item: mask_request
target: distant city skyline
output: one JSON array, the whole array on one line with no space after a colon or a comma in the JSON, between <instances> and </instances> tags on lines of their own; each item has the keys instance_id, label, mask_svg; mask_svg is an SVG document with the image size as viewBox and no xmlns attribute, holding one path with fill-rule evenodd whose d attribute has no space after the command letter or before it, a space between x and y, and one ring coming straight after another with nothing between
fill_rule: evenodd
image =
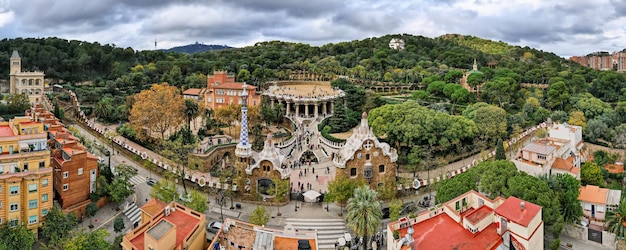
<instances>
[{"instance_id":1,"label":"distant city skyline","mask_svg":"<svg viewBox=\"0 0 626 250\"><path fill-rule=\"evenodd\" d=\"M27 4L16 0L0 0L0 38L33 37L55 37L96 42L141 50L153 50L156 37L158 49L165 49L197 42L201 43L241 47L253 45L257 42L276 40L320 45L403 33L433 37L451 33L470 35L551 52L565 58L575 55L584 55L597 51L613 51L626 49L626 2L617 0L600 0L596 1L566 0L543 1L539 0L430 0L408 1L393 0L299 1L269 0L181 0L177 1L157 0L95 0L91 1L67 0L54 1L40 0L29 0Z\"/></svg>"}]
</instances>

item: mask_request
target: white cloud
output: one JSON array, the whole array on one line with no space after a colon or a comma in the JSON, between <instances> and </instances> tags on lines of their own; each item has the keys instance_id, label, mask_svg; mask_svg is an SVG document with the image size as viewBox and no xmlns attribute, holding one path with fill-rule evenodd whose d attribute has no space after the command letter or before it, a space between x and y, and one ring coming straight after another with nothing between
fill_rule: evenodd
<instances>
[{"instance_id":1,"label":"white cloud","mask_svg":"<svg viewBox=\"0 0 626 250\"><path fill-rule=\"evenodd\" d=\"M598 50L621 50L625 46L626 3L616 0L550 0L430 0L412 1L390 0L383 1L365 0L336 1L332 0L306 1L254 0L180 0L176 1L158 0L127 1L121 0L91 0L86 2L77 0L50 1L46 0L29 0L28 5L19 0L0 0L0 29L5 37L32 37L51 36L115 44L122 47L130 46L137 49L153 49L155 36L159 41L159 49L197 42L235 46L243 46L266 40L280 40L320 45L330 42L347 41L388 34L407 33L432 37L452 33L456 33L503 41L518 45L535 47L564 56L584 54Z\"/></svg>"}]
</instances>

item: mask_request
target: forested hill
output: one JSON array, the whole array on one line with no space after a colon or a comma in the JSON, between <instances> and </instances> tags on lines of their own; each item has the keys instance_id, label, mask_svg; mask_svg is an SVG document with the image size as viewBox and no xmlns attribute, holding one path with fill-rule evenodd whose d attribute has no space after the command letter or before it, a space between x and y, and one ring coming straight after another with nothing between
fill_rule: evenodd
<instances>
[{"instance_id":1,"label":"forested hill","mask_svg":"<svg viewBox=\"0 0 626 250\"><path fill-rule=\"evenodd\" d=\"M209 45L201 44L196 42L195 44L190 44L182 46L179 46L164 50L166 52L174 52L185 53L189 54L200 53L213 50L218 50L234 48L226 45Z\"/></svg>"},{"instance_id":2,"label":"forested hill","mask_svg":"<svg viewBox=\"0 0 626 250\"><path fill-rule=\"evenodd\" d=\"M245 68L255 80L263 81L272 78L280 77L288 70L307 70L319 73L324 72L351 75L359 78L385 80L407 80L406 74L411 74L409 80L418 80L426 74L417 72L421 70L438 71L442 68L454 68L469 69L475 57L481 67L486 66L489 61L497 62L500 67L519 68L519 73L523 73L545 62L556 65L569 64L564 60L551 53L546 53L532 49L503 45L508 50L495 52L484 48L491 48L491 41L479 39L439 38L405 35L388 35L381 37L330 44L319 47L304 44L275 41L258 43L253 46L194 54L184 54L170 53L166 55L163 51L136 51L131 48L121 48L113 45L52 38L5 39L0 41L0 78L7 78L9 58L13 49L18 49L22 57L25 70L42 70L46 72L46 76L72 82L91 80L114 80L131 72L131 67L153 63L157 66L156 71L151 73L159 76L171 70L174 65L180 68L183 78L193 73L206 74L216 69L223 69L235 73ZM400 37L405 40L406 49L402 51L393 50L388 47L389 40L394 37ZM532 62L523 59L525 54L532 58ZM518 67L523 60L525 67Z\"/></svg>"}]
</instances>

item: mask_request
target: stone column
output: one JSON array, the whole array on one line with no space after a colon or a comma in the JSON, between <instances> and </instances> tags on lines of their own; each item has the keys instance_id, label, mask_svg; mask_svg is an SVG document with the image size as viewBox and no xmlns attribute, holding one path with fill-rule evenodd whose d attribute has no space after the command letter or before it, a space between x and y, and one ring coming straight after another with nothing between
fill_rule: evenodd
<instances>
[{"instance_id":1,"label":"stone column","mask_svg":"<svg viewBox=\"0 0 626 250\"><path fill-rule=\"evenodd\" d=\"M291 103L290 102L286 102L286 115L288 116L290 115L290 111L291 105L290 105Z\"/></svg>"},{"instance_id":2,"label":"stone column","mask_svg":"<svg viewBox=\"0 0 626 250\"><path fill-rule=\"evenodd\" d=\"M334 102L335 101L332 101L328 104L330 104L330 114L333 114L334 108L333 110Z\"/></svg>"},{"instance_id":3,"label":"stone column","mask_svg":"<svg viewBox=\"0 0 626 250\"><path fill-rule=\"evenodd\" d=\"M297 117L299 117L299 105L300 107L299 103L295 103L296 118Z\"/></svg>"},{"instance_id":4,"label":"stone column","mask_svg":"<svg viewBox=\"0 0 626 250\"><path fill-rule=\"evenodd\" d=\"M272 110L274 108L274 104L275 100L274 98L270 98L270 102Z\"/></svg>"},{"instance_id":5,"label":"stone column","mask_svg":"<svg viewBox=\"0 0 626 250\"><path fill-rule=\"evenodd\" d=\"M316 117L317 119L318 115L318 108L319 104L317 103L318 102L314 103L314 117Z\"/></svg>"},{"instance_id":6,"label":"stone column","mask_svg":"<svg viewBox=\"0 0 626 250\"><path fill-rule=\"evenodd\" d=\"M328 113L327 112L327 102L326 101L322 102L323 106L322 105L323 109L322 107L323 113L324 114Z\"/></svg>"},{"instance_id":7,"label":"stone column","mask_svg":"<svg viewBox=\"0 0 626 250\"><path fill-rule=\"evenodd\" d=\"M309 113L309 106L311 106L307 103L306 105L305 103L305 115L308 119Z\"/></svg>"}]
</instances>

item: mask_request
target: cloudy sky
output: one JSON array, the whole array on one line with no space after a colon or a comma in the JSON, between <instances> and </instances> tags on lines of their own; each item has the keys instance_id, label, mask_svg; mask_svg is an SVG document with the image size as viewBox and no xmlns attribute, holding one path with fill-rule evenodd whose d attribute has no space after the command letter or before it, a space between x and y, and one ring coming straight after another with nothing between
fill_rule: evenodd
<instances>
[{"instance_id":1,"label":"cloudy sky","mask_svg":"<svg viewBox=\"0 0 626 250\"><path fill-rule=\"evenodd\" d=\"M450 33L472 35L553 52L561 56L581 55L600 50L612 51L626 48L626 1L622 0L375 0L53 0L0 0L0 38L31 37L54 37L91 41L138 49L153 49L155 37L158 41L158 48L165 48L197 42L242 47L261 41L277 40L308 43L314 45L353 40L390 34L407 33L432 37Z\"/></svg>"}]
</instances>

